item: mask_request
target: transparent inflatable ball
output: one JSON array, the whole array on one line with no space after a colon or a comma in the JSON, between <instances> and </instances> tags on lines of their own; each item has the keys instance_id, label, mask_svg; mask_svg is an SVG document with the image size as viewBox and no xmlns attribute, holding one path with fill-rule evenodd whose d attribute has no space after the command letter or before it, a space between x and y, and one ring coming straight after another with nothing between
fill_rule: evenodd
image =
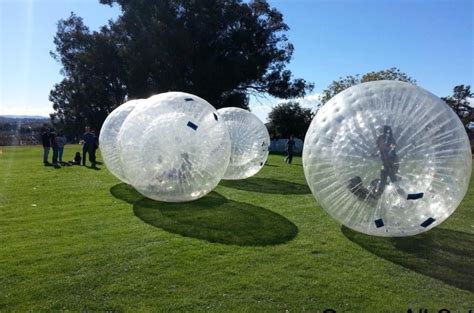
<instances>
[{"instance_id":1,"label":"transparent inflatable ball","mask_svg":"<svg viewBox=\"0 0 474 313\"><path fill-rule=\"evenodd\" d=\"M230 138L225 124L215 109L208 102L194 95L180 92L168 92L148 98L144 104L136 107L125 120L119 133L119 149L122 166L126 178L140 193L151 199L170 202L183 202L197 199L209 193L221 180L227 168L230 157Z\"/></svg>"},{"instance_id":2,"label":"transparent inflatable ball","mask_svg":"<svg viewBox=\"0 0 474 313\"><path fill-rule=\"evenodd\" d=\"M254 114L244 109L231 107L232 108L223 108L218 110L228 128L231 142L231 151L230 162L223 179L232 180L244 179L254 175L262 169L267 159L269 152L270 138L266 127L262 121Z\"/></svg>"},{"instance_id":3,"label":"transparent inflatable ball","mask_svg":"<svg viewBox=\"0 0 474 313\"><path fill-rule=\"evenodd\" d=\"M313 120L306 135L303 152L303 163L305 176L312 192L317 201L332 217L353 230L376 236L406 236L418 234L437 226L450 216L459 205L467 191L471 172L472 154L467 134L458 116L440 98L417 86L403 82L389 81L376 81L354 86L338 94L321 108Z\"/></svg>"},{"instance_id":4,"label":"transparent inflatable ball","mask_svg":"<svg viewBox=\"0 0 474 313\"><path fill-rule=\"evenodd\" d=\"M115 176L123 182L128 183L123 172L118 149L118 135L124 121L132 110L140 103L145 100L131 100L121 105L109 114L104 122L100 131L99 140L99 147L101 151L102 158L108 170Z\"/></svg>"}]
</instances>

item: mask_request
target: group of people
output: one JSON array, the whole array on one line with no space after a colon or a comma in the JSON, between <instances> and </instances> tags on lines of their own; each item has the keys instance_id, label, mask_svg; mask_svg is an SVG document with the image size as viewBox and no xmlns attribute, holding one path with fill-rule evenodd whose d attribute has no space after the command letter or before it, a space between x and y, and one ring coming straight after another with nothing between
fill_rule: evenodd
<instances>
[{"instance_id":1,"label":"group of people","mask_svg":"<svg viewBox=\"0 0 474 313\"><path fill-rule=\"evenodd\" d=\"M386 125L382 129L382 134L377 138L376 143L377 150L376 154L379 155L383 163L380 173L380 179L376 179L372 181L369 188L362 187L362 179L358 176L353 177L349 182L348 186L352 192L364 199L370 196L376 199L384 192L388 177L393 183L400 179L397 174L399 167L398 158L396 154L396 142L393 136L391 127ZM51 165L57 168L66 165L81 165L86 166L86 157L88 154L91 168L97 168L96 153L98 146L98 138L93 130L87 126L84 133L81 141L83 145L83 151L82 158L80 152L76 152L74 160L67 162L63 162L63 156L64 150L67 140L62 130L57 133L47 128L42 135L42 142L44 150L43 157L43 161L44 165ZM293 158L295 143L293 136L290 136L286 144L286 152L285 163L291 164ZM51 149L52 151L52 163L49 162L49 155Z\"/></svg>"},{"instance_id":2,"label":"group of people","mask_svg":"<svg viewBox=\"0 0 474 313\"><path fill-rule=\"evenodd\" d=\"M75 155L74 160L65 162L63 160L64 148L67 142L67 140L62 130L57 133L53 130L46 128L42 134L41 139L43 147L43 164L46 166L53 166L56 168L60 168L61 166L80 165L86 166L86 159L88 154L91 165L91 168L97 169L96 152L98 145L98 138L95 133L95 131L90 129L90 127L86 127L81 141L83 146L82 158L80 152L76 152ZM49 162L49 154L52 149L52 162Z\"/></svg>"}]
</instances>

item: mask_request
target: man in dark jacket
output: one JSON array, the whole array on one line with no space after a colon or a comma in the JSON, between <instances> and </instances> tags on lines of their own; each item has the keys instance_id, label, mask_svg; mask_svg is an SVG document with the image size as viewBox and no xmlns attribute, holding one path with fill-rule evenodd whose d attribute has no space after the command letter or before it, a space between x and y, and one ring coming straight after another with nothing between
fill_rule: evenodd
<instances>
[{"instance_id":1,"label":"man in dark jacket","mask_svg":"<svg viewBox=\"0 0 474 313\"><path fill-rule=\"evenodd\" d=\"M289 164L293 163L292 162L293 154L294 150L295 142L293 139L293 136L290 136L288 142L287 140L286 147L287 157L285 158L285 162Z\"/></svg>"},{"instance_id":2,"label":"man in dark jacket","mask_svg":"<svg viewBox=\"0 0 474 313\"><path fill-rule=\"evenodd\" d=\"M50 164L48 161L49 153L51 146L51 135L49 127L48 129L47 127L43 133L42 132L41 138L44 151L43 156L43 161L44 165L48 165Z\"/></svg>"},{"instance_id":3,"label":"man in dark jacket","mask_svg":"<svg viewBox=\"0 0 474 313\"><path fill-rule=\"evenodd\" d=\"M52 160L53 166L56 168L60 168L60 166L58 162L58 155L59 149L57 139L57 135L55 131L52 131L50 134L50 142L53 153Z\"/></svg>"},{"instance_id":4,"label":"man in dark jacket","mask_svg":"<svg viewBox=\"0 0 474 313\"><path fill-rule=\"evenodd\" d=\"M95 153L96 147L96 142L97 140L95 135L91 132L90 127L87 126L85 129L85 132L83 136L83 155L82 162L85 167L86 163L86 155L88 152L89 156L89 160L91 163L91 167L94 168L96 167Z\"/></svg>"}]
</instances>

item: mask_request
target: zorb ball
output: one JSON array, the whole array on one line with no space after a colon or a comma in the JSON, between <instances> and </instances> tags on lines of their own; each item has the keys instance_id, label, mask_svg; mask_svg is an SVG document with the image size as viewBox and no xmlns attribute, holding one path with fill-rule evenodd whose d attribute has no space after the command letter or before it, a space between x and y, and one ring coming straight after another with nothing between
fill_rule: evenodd
<instances>
[{"instance_id":1,"label":"zorb ball","mask_svg":"<svg viewBox=\"0 0 474 313\"><path fill-rule=\"evenodd\" d=\"M208 102L194 95L180 92L168 92L148 98L144 104L136 107L125 120L119 134L119 149L122 166L126 178L140 193L151 199L170 202L181 202L197 199L209 193L219 182L223 176L229 163L230 153L230 140L226 125L217 112Z\"/></svg>"},{"instance_id":2,"label":"zorb ball","mask_svg":"<svg viewBox=\"0 0 474 313\"><path fill-rule=\"evenodd\" d=\"M104 163L110 172L119 179L124 182L128 183L123 172L118 150L118 134L124 121L129 114L142 100L131 100L121 105L109 114L102 126L99 137L99 145Z\"/></svg>"},{"instance_id":3,"label":"zorb ball","mask_svg":"<svg viewBox=\"0 0 474 313\"><path fill-rule=\"evenodd\" d=\"M471 172L471 150L466 132L457 115L439 98L423 89L408 83L393 81L377 81L357 85L338 94L323 106L312 121L306 136L303 151L303 163L306 179L314 196L322 207L333 217L346 226L362 233L380 236L406 236L418 234L440 224L454 212L467 191Z\"/></svg>"},{"instance_id":4,"label":"zorb ball","mask_svg":"<svg viewBox=\"0 0 474 313\"><path fill-rule=\"evenodd\" d=\"M270 137L266 127L257 116L246 110L232 107L219 109L218 111L228 128L231 142L231 149L230 162L223 179L231 180L244 179L252 176L259 172L266 162L269 152Z\"/></svg>"}]
</instances>

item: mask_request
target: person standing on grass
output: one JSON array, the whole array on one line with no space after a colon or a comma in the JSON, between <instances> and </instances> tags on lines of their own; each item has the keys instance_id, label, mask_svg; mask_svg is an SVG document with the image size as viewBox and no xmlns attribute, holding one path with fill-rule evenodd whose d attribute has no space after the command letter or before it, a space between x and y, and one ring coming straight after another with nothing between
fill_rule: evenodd
<instances>
[{"instance_id":1,"label":"person standing on grass","mask_svg":"<svg viewBox=\"0 0 474 313\"><path fill-rule=\"evenodd\" d=\"M92 149L92 153L90 159L91 159L91 163L93 163L92 167L94 167L95 168L97 163L96 158L96 152L98 148L98 137L96 134L95 130L91 130L91 132L93 136L94 139Z\"/></svg>"},{"instance_id":2,"label":"person standing on grass","mask_svg":"<svg viewBox=\"0 0 474 313\"><path fill-rule=\"evenodd\" d=\"M89 150L90 141L91 139L89 138L93 135L90 132L90 127L88 126L85 127L85 132L82 137L83 149L82 158L82 165L85 166L86 164L86 162L87 154Z\"/></svg>"},{"instance_id":3,"label":"person standing on grass","mask_svg":"<svg viewBox=\"0 0 474 313\"><path fill-rule=\"evenodd\" d=\"M59 163L63 164L63 160L62 160L64 149L64 147L67 141L66 137L64 136L64 132L60 130L56 139L58 146L58 155Z\"/></svg>"},{"instance_id":4,"label":"person standing on grass","mask_svg":"<svg viewBox=\"0 0 474 313\"><path fill-rule=\"evenodd\" d=\"M86 166L86 155L89 154L89 160L91 163L91 167L95 168L95 151L96 139L95 135L91 132L90 126L86 126L84 135L83 136L83 149L82 162L83 166Z\"/></svg>"},{"instance_id":5,"label":"person standing on grass","mask_svg":"<svg viewBox=\"0 0 474 313\"><path fill-rule=\"evenodd\" d=\"M50 133L50 139L51 145L53 152L52 161L53 165L55 168L59 168L60 166L58 162L58 156L59 148L57 139L57 135L54 131Z\"/></svg>"},{"instance_id":6,"label":"person standing on grass","mask_svg":"<svg viewBox=\"0 0 474 313\"><path fill-rule=\"evenodd\" d=\"M49 165L48 159L51 146L50 129L48 128L46 128L41 137L42 141L43 149L44 149L43 154L43 164L46 165L44 166Z\"/></svg>"},{"instance_id":7,"label":"person standing on grass","mask_svg":"<svg viewBox=\"0 0 474 313\"><path fill-rule=\"evenodd\" d=\"M293 139L293 136L290 136L289 139L286 144L286 148L287 156L285 159L285 163L291 164L292 162L293 154L294 150L295 142Z\"/></svg>"}]
</instances>

